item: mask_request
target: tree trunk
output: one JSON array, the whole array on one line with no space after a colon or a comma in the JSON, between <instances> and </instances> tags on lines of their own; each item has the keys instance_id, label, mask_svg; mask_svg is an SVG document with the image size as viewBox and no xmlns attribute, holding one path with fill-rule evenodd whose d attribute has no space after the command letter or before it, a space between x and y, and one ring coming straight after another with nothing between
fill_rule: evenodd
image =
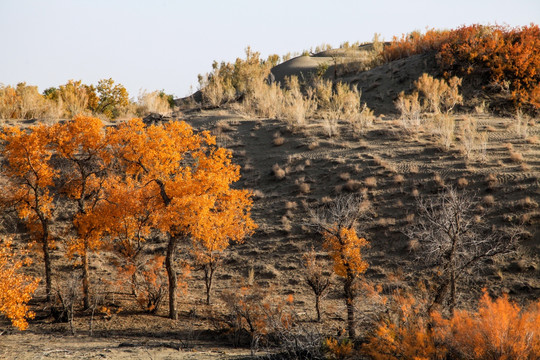
<instances>
[{"instance_id":1,"label":"tree trunk","mask_svg":"<svg viewBox=\"0 0 540 360\"><path fill-rule=\"evenodd\" d=\"M46 301L51 302L52 291L51 278L51 264L49 248L49 239L48 224L42 222L43 232L43 236L42 241L44 257L45 272L46 292Z\"/></svg>"},{"instance_id":2,"label":"tree trunk","mask_svg":"<svg viewBox=\"0 0 540 360\"><path fill-rule=\"evenodd\" d=\"M344 287L345 296L347 311L347 324L349 336L350 340L354 340L356 336L355 324L354 301L354 295L353 283L354 279L348 276L345 280Z\"/></svg>"},{"instance_id":3,"label":"tree trunk","mask_svg":"<svg viewBox=\"0 0 540 360\"><path fill-rule=\"evenodd\" d=\"M210 306L210 296L214 271L214 266L213 268L212 264L207 264L204 269L205 275L206 295L206 304Z\"/></svg>"},{"instance_id":4,"label":"tree trunk","mask_svg":"<svg viewBox=\"0 0 540 360\"><path fill-rule=\"evenodd\" d=\"M317 322L321 322L321 318L320 303L320 295L317 294L315 297L316 297L315 302L316 311L317 315Z\"/></svg>"},{"instance_id":5,"label":"tree trunk","mask_svg":"<svg viewBox=\"0 0 540 360\"><path fill-rule=\"evenodd\" d=\"M86 248L82 256L82 271L83 277L82 281L83 285L83 306L85 310L90 308L90 294L89 265L88 252Z\"/></svg>"},{"instance_id":6,"label":"tree trunk","mask_svg":"<svg viewBox=\"0 0 540 360\"><path fill-rule=\"evenodd\" d=\"M449 308L451 315L452 313L453 315L456 302L456 287L455 270L453 269L451 270L450 285L450 301Z\"/></svg>"},{"instance_id":7,"label":"tree trunk","mask_svg":"<svg viewBox=\"0 0 540 360\"><path fill-rule=\"evenodd\" d=\"M177 246L177 238L172 235L169 239L166 256L166 268L168 276L169 288L169 318L176 320L178 319L178 314L176 304L176 299L177 277L175 263L175 254Z\"/></svg>"}]
</instances>

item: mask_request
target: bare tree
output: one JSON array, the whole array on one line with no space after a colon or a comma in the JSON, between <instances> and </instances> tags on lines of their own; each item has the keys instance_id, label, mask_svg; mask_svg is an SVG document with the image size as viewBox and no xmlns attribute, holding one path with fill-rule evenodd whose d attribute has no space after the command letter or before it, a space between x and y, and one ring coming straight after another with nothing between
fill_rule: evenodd
<instances>
[{"instance_id":1,"label":"bare tree","mask_svg":"<svg viewBox=\"0 0 540 360\"><path fill-rule=\"evenodd\" d=\"M322 299L327 295L331 282L331 273L327 274L325 270L328 266L326 260L323 261L318 259L315 251L312 246L311 250L303 254L303 262L302 262L304 273L304 278L307 284L312 290L315 296L315 308L317 316L317 322L321 322L321 311L320 304Z\"/></svg>"},{"instance_id":2,"label":"bare tree","mask_svg":"<svg viewBox=\"0 0 540 360\"><path fill-rule=\"evenodd\" d=\"M506 255L516 250L518 238L522 232L518 229L500 231L495 228L489 228L483 219L484 214L478 210L477 202L472 194L466 193L460 193L455 189L449 188L435 199L426 200L419 198L418 203L419 221L406 232L407 236L413 241L418 241L419 249L418 259L427 266L434 270L434 281L433 300L428 310L447 303L448 310L452 312L456 304L456 292L459 284L483 259Z\"/></svg>"},{"instance_id":3,"label":"bare tree","mask_svg":"<svg viewBox=\"0 0 540 360\"><path fill-rule=\"evenodd\" d=\"M311 224L324 238L323 246L329 253L334 263L333 270L343 281L343 288L347 311L347 326L350 339L356 338L356 325L354 303L357 293L357 279L367 269L368 265L363 259L361 249L369 244L365 239L357 236L357 230L363 229L370 218L370 208L369 203L359 196L349 195L339 197L333 202L321 208L310 211L311 219Z\"/></svg>"}]
</instances>

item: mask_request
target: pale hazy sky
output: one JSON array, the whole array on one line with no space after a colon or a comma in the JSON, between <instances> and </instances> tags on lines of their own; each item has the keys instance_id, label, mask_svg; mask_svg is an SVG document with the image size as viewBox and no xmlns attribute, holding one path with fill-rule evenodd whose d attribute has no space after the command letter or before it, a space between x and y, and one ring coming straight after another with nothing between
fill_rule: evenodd
<instances>
[{"instance_id":1,"label":"pale hazy sky","mask_svg":"<svg viewBox=\"0 0 540 360\"><path fill-rule=\"evenodd\" d=\"M282 0L190 0L0 0L0 83L13 85L22 81L39 86L39 90L66 83L70 79L81 80L85 83L94 84L100 79L110 77L126 86L131 96L136 97L140 89L155 90L162 89L179 97L187 95L191 85L197 86L197 74L209 72L213 60L230 61L243 56L245 47L249 45L264 56L299 51L327 42L335 47L345 41L370 41L376 32L388 41L394 35L430 28L453 28L465 24L504 24L519 26L540 22L540 0L448 0L444 1L408 0L394 1L312 0L308 1Z\"/></svg>"}]
</instances>

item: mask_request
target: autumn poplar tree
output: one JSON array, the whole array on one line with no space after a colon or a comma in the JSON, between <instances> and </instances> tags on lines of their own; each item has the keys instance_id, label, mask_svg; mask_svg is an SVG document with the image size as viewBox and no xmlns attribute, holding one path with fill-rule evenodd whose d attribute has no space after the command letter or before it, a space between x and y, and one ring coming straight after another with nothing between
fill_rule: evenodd
<instances>
[{"instance_id":1,"label":"autumn poplar tree","mask_svg":"<svg viewBox=\"0 0 540 360\"><path fill-rule=\"evenodd\" d=\"M252 233L255 225L249 216L249 211L251 208L251 201L247 190L234 190L230 189L222 194L216 194L215 197L206 197L200 200L206 203L201 209L200 215L204 221L198 221L193 227L191 233L193 244L193 253L196 263L203 269L206 291L206 304L210 305L211 292L214 274L221 262L224 251L229 247L231 241L235 242L239 242L243 241L244 237Z\"/></svg>"},{"instance_id":2,"label":"autumn poplar tree","mask_svg":"<svg viewBox=\"0 0 540 360\"><path fill-rule=\"evenodd\" d=\"M195 134L190 126L184 122L171 122L161 126L145 126L140 119L134 119L121 125L109 133L109 141L113 149L113 153L123 167L126 174L140 183L148 194L153 194L152 198L156 200L152 205L156 218L156 225L167 237L166 265L169 287L169 317L177 320L176 294L178 279L176 264L176 255L179 243L195 239L215 239L219 237L227 239L237 239L243 228L246 234L252 226L249 211L251 203L250 194L246 191L230 189L230 185L239 179L239 167L231 163L231 152L224 149L215 147L215 139L207 132ZM229 226L233 217L236 222L236 228ZM219 213L226 220L219 222ZM235 210L223 206L237 206Z\"/></svg>"},{"instance_id":3,"label":"autumn poplar tree","mask_svg":"<svg viewBox=\"0 0 540 360\"><path fill-rule=\"evenodd\" d=\"M15 127L5 127L1 136L3 143L2 154L4 158L3 174L7 177L7 185L3 190L3 202L16 208L19 216L25 223L32 239L41 244L45 271L45 281L47 302L51 300L51 280L52 276L50 250L53 245L50 231L50 227L54 206L53 197L50 193L50 187L54 186L54 179L56 172L50 165L50 159L53 152L50 145L50 128L44 125L39 125L26 130Z\"/></svg>"},{"instance_id":4,"label":"autumn poplar tree","mask_svg":"<svg viewBox=\"0 0 540 360\"><path fill-rule=\"evenodd\" d=\"M59 157L66 162L63 171L61 188L68 198L76 204L76 210L72 218L72 222L75 233L74 239L70 243L68 249L69 258L75 254L81 257L83 277L83 301L85 309L90 306L90 289L89 252L100 249L103 244L104 223L101 214L96 211L96 207L103 198L103 187L107 174L107 164L111 161L108 153L104 127L101 121L97 118L82 116L76 116L73 120L57 125L53 128L54 138L54 145Z\"/></svg>"},{"instance_id":5,"label":"autumn poplar tree","mask_svg":"<svg viewBox=\"0 0 540 360\"><path fill-rule=\"evenodd\" d=\"M343 279L343 288L347 311L347 325L349 337L353 340L356 336L356 324L354 306L354 301L357 296L357 278L368 269L368 263L362 258L362 250L370 244L366 239L358 236L356 229L361 220L367 220L369 207L357 197L351 196L344 196L338 198L326 207L317 211L311 211L312 223L323 236L323 247L329 254L333 261L333 269L336 275Z\"/></svg>"}]
</instances>

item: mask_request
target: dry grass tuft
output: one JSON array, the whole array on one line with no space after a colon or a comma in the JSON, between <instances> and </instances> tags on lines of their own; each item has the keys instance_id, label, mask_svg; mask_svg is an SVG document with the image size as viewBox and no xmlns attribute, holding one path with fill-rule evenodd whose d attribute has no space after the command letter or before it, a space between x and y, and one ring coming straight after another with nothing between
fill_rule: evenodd
<instances>
[{"instance_id":1,"label":"dry grass tuft","mask_svg":"<svg viewBox=\"0 0 540 360\"><path fill-rule=\"evenodd\" d=\"M434 174L433 180L436 184L438 187L443 188L445 186L445 182L443 178L442 178L440 174L436 173L437 174Z\"/></svg>"},{"instance_id":2,"label":"dry grass tuft","mask_svg":"<svg viewBox=\"0 0 540 360\"><path fill-rule=\"evenodd\" d=\"M469 183L467 179L462 177L457 180L458 187L462 189L468 186Z\"/></svg>"},{"instance_id":3,"label":"dry grass tuft","mask_svg":"<svg viewBox=\"0 0 540 360\"><path fill-rule=\"evenodd\" d=\"M495 199L493 195L487 195L483 197L482 202L485 206L491 207L495 205Z\"/></svg>"},{"instance_id":4,"label":"dry grass tuft","mask_svg":"<svg viewBox=\"0 0 540 360\"><path fill-rule=\"evenodd\" d=\"M308 183L302 182L303 183L299 183L299 185L298 185L300 193L304 194L308 194L310 191L310 185Z\"/></svg>"},{"instance_id":5,"label":"dry grass tuft","mask_svg":"<svg viewBox=\"0 0 540 360\"><path fill-rule=\"evenodd\" d=\"M297 202L293 201L287 201L285 204L285 209L289 210L293 210L297 208L298 205Z\"/></svg>"},{"instance_id":6,"label":"dry grass tuft","mask_svg":"<svg viewBox=\"0 0 540 360\"><path fill-rule=\"evenodd\" d=\"M369 177L364 180L364 185L369 188L373 188L377 187L377 179L374 177Z\"/></svg>"},{"instance_id":7,"label":"dry grass tuft","mask_svg":"<svg viewBox=\"0 0 540 360\"><path fill-rule=\"evenodd\" d=\"M352 179L349 179L346 184L345 183L344 189L350 192L356 192L361 188L362 184L360 181Z\"/></svg>"},{"instance_id":8,"label":"dry grass tuft","mask_svg":"<svg viewBox=\"0 0 540 360\"><path fill-rule=\"evenodd\" d=\"M350 178L351 177L349 173L348 172L344 172L339 174L339 178L344 181L348 181Z\"/></svg>"},{"instance_id":9,"label":"dry grass tuft","mask_svg":"<svg viewBox=\"0 0 540 360\"><path fill-rule=\"evenodd\" d=\"M286 176L286 174L285 170L280 167L279 164L274 164L272 168L274 175L278 180L283 180Z\"/></svg>"},{"instance_id":10,"label":"dry grass tuft","mask_svg":"<svg viewBox=\"0 0 540 360\"><path fill-rule=\"evenodd\" d=\"M280 137L275 137L273 141L273 144L276 146L280 146L284 144L285 143L285 139L283 137L279 136Z\"/></svg>"},{"instance_id":11,"label":"dry grass tuft","mask_svg":"<svg viewBox=\"0 0 540 360\"><path fill-rule=\"evenodd\" d=\"M404 183L405 179L403 175L399 174L395 175L393 179L395 184L400 185L402 185Z\"/></svg>"},{"instance_id":12,"label":"dry grass tuft","mask_svg":"<svg viewBox=\"0 0 540 360\"><path fill-rule=\"evenodd\" d=\"M522 163L524 160L524 158L522 154L518 152L515 151L511 151L510 154L510 160L513 162L518 163Z\"/></svg>"},{"instance_id":13,"label":"dry grass tuft","mask_svg":"<svg viewBox=\"0 0 540 360\"><path fill-rule=\"evenodd\" d=\"M308 145L308 149L311 150L313 150L319 147L320 145L318 141L314 141L312 142Z\"/></svg>"},{"instance_id":14,"label":"dry grass tuft","mask_svg":"<svg viewBox=\"0 0 540 360\"><path fill-rule=\"evenodd\" d=\"M526 209L533 209L538 207L538 203L532 199L528 196L518 201L518 204L521 208Z\"/></svg>"},{"instance_id":15,"label":"dry grass tuft","mask_svg":"<svg viewBox=\"0 0 540 360\"><path fill-rule=\"evenodd\" d=\"M531 168L528 164L524 163L521 163L520 166L520 170L524 172L528 172L532 169Z\"/></svg>"}]
</instances>

